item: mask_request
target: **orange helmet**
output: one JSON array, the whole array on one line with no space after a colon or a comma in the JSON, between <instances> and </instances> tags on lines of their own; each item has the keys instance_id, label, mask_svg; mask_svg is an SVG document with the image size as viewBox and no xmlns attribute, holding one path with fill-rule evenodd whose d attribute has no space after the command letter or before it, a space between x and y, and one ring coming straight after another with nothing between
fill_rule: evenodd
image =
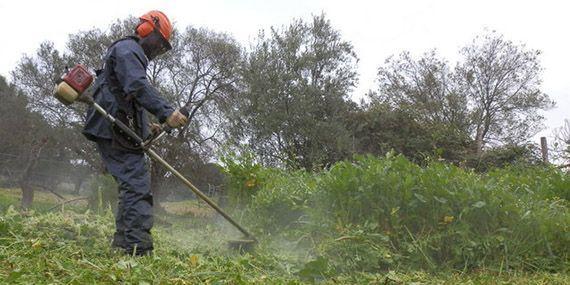
<instances>
[{"instance_id":1,"label":"orange helmet","mask_svg":"<svg viewBox=\"0 0 570 285\"><path fill-rule=\"evenodd\" d=\"M140 17L140 22L136 29L137 34L143 38L149 35L153 30L157 29L164 38L169 42L172 32L172 27L171 23L165 14L157 10L153 10L145 14Z\"/></svg>"}]
</instances>

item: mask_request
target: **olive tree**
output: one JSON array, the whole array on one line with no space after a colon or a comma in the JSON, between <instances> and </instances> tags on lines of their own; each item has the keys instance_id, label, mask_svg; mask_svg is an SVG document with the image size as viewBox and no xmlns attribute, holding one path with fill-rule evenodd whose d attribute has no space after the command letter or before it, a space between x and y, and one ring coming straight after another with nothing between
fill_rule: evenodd
<instances>
[{"instance_id":1,"label":"olive tree","mask_svg":"<svg viewBox=\"0 0 570 285\"><path fill-rule=\"evenodd\" d=\"M233 116L234 136L239 142L255 152L260 160L268 164L278 164L296 168L311 168L327 165L347 156L350 140L350 133L343 123L343 117L354 105L349 98L350 91L357 83L356 63L357 58L351 44L343 39L340 34L323 15L314 17L309 23L299 19L283 29L272 28L267 36L262 33L250 52L243 69L245 89L236 103Z\"/></svg>"}]
</instances>

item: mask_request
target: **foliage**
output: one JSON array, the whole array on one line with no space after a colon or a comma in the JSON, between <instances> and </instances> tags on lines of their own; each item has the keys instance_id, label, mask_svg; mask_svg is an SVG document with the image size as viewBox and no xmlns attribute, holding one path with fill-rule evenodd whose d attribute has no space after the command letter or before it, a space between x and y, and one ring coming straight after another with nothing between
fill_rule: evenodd
<instances>
[{"instance_id":1,"label":"foliage","mask_svg":"<svg viewBox=\"0 0 570 285\"><path fill-rule=\"evenodd\" d=\"M550 109L554 103L541 90L541 76L540 51L529 49L525 46L516 44L499 34L489 32L475 38L473 42L460 50L460 61L454 67L434 51L427 52L418 57L414 57L408 52L403 52L397 57L390 57L378 69L378 89L368 94L371 101L370 107L388 105L390 110L404 112L413 120L422 125L421 132L415 133L411 137L423 135L433 140L437 148L450 155L451 161L458 162L471 156L470 152L476 153L478 160L487 148L508 145L522 146L540 129L543 118L538 111ZM382 129L373 131L382 134Z\"/></svg>"},{"instance_id":2,"label":"foliage","mask_svg":"<svg viewBox=\"0 0 570 285\"><path fill-rule=\"evenodd\" d=\"M255 161L253 153L246 153L240 156L233 153L222 158L226 179L226 186L230 204L237 208L246 208L243 212L247 217L249 223L257 225L257 229L261 232L268 233L283 232L290 227L298 226L297 222L304 214L308 206L306 203L315 183L311 179L311 175L301 170L288 172L274 168L265 168Z\"/></svg>"},{"instance_id":3,"label":"foliage","mask_svg":"<svg viewBox=\"0 0 570 285\"><path fill-rule=\"evenodd\" d=\"M351 152L359 154L383 155L391 150L404 155L411 160L420 164L430 157L442 158L448 161L459 163L466 155L466 150L471 146L471 140L466 133L454 128L449 128L442 124L426 124L415 118L413 113L406 110L391 107L383 102L369 107L365 110L350 113L345 119L348 129L352 130L353 137Z\"/></svg>"},{"instance_id":4,"label":"foliage","mask_svg":"<svg viewBox=\"0 0 570 285\"><path fill-rule=\"evenodd\" d=\"M246 210L248 221L253 222L261 232L268 233L278 233L286 235L292 231L300 228L306 215L307 210L310 206L308 202L314 188L315 182L307 172L299 171L288 173L274 169L263 172L264 178L260 188L252 198Z\"/></svg>"},{"instance_id":5,"label":"foliage","mask_svg":"<svg viewBox=\"0 0 570 285\"><path fill-rule=\"evenodd\" d=\"M419 167L403 157L390 154L385 158L380 159L369 156L357 157L355 161L339 162L323 173L310 175L302 172L287 173L273 170L272 174L264 176L264 181L256 191L247 207L249 221L260 232L286 235L313 244L314 255L326 257L329 265L339 271L360 270L374 272L391 268L472 270L489 267L504 270L537 270L562 271L568 264L568 253L570 218L567 201L570 182L569 176L555 169L539 166L532 167L521 165L492 171L487 174L479 174L450 165L434 162L425 167Z\"/></svg>"},{"instance_id":6,"label":"foliage","mask_svg":"<svg viewBox=\"0 0 570 285\"><path fill-rule=\"evenodd\" d=\"M479 154L486 144L496 142L516 144L526 140L538 131L543 118L538 111L549 109L554 105L547 95L541 91L541 73L542 69L539 57L541 52L537 50L528 49L523 45L518 45L496 33L487 33L474 39L472 43L461 50L463 61L456 69L459 90L467 95L471 108L470 116L476 144L476 149Z\"/></svg>"},{"instance_id":7,"label":"foliage","mask_svg":"<svg viewBox=\"0 0 570 285\"><path fill-rule=\"evenodd\" d=\"M357 58L350 43L342 39L340 34L323 15L314 17L309 23L299 19L283 29L272 28L268 36L261 34L257 43L250 52L243 69L244 91L236 100L232 115L233 123L233 139L238 142L243 142L256 153L265 165L286 165L293 168L311 169L330 164L345 157L349 141L349 131L342 125L342 118L355 104L348 99L348 95L357 82L356 71Z\"/></svg>"},{"instance_id":8,"label":"foliage","mask_svg":"<svg viewBox=\"0 0 570 285\"><path fill-rule=\"evenodd\" d=\"M221 160L224 165L224 172L226 175L225 185L228 190L226 194L230 200L230 203L236 205L241 205L250 201L252 196L259 190L263 179L261 171L262 171L262 166L255 162L253 153L246 153L238 157L235 153L231 153L221 158Z\"/></svg>"}]
</instances>

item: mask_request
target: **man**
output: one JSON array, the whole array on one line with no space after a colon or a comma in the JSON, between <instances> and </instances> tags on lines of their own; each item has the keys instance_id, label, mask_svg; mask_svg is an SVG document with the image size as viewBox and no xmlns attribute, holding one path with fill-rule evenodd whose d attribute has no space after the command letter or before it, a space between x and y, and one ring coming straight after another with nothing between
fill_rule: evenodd
<instances>
[{"instance_id":1,"label":"man","mask_svg":"<svg viewBox=\"0 0 570 285\"><path fill-rule=\"evenodd\" d=\"M187 118L178 110L174 110L158 93L151 85L146 76L146 69L149 61L171 49L169 41L172 33L172 26L166 15L159 11L151 11L140 17L135 35L116 41L108 48L104 61L104 68L100 71L94 84L98 84L98 91L95 95L95 101L116 118L121 120L144 139L150 135L145 109L158 118L159 122L166 123L173 128L181 127L187 123ZM90 108L87 113L86 123L83 133L88 139L95 142L107 170L115 179L119 186L119 198L116 216L116 229L111 246L123 250L129 254L144 255L152 253L153 245L151 234L153 223L153 197L150 191L150 176L145 164L145 156L139 145L119 129L114 127L97 112Z\"/></svg>"}]
</instances>

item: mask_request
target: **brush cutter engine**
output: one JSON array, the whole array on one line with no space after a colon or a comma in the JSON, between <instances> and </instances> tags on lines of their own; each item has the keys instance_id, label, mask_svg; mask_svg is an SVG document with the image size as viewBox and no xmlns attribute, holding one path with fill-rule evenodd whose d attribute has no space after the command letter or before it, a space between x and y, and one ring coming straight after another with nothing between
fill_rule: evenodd
<instances>
[{"instance_id":1,"label":"brush cutter engine","mask_svg":"<svg viewBox=\"0 0 570 285\"><path fill-rule=\"evenodd\" d=\"M75 102L82 93L90 86L93 81L93 76L88 70L85 66L78 64L67 72L56 84L54 91L54 97L67 106Z\"/></svg>"}]
</instances>

